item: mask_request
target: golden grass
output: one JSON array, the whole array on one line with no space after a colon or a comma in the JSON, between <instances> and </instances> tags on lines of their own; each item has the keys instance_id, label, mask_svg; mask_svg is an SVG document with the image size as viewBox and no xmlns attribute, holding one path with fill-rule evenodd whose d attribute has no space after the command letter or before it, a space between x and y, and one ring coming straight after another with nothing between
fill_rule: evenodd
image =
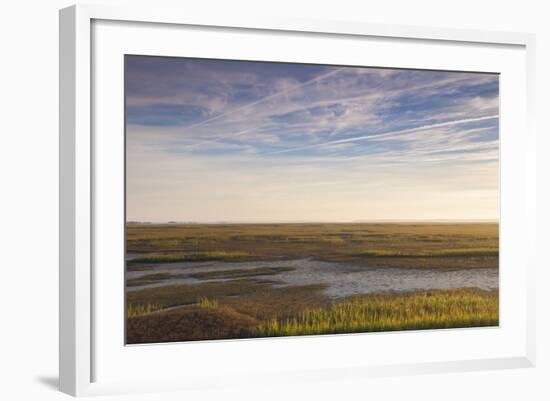
<instances>
[{"instance_id":1,"label":"golden grass","mask_svg":"<svg viewBox=\"0 0 550 401\"><path fill-rule=\"evenodd\" d=\"M498 267L499 232L497 223L470 223L420 224L328 223L321 224L128 224L126 234L128 252L141 253L140 257L128 262L128 269L139 269L141 264L146 264L216 260L228 262L239 261L299 259L304 258L369 265L374 262L380 266L423 268L456 267L458 258L464 258L459 267Z\"/></svg>"},{"instance_id":2,"label":"golden grass","mask_svg":"<svg viewBox=\"0 0 550 401\"><path fill-rule=\"evenodd\" d=\"M472 289L443 291L430 291L402 294L379 294L362 296L336 303L329 308L306 309L293 318L281 320L273 319L262 322L256 327L256 336L287 336L320 334L365 332L466 327L497 326L499 321L498 294L495 290L490 293Z\"/></svg>"},{"instance_id":3,"label":"golden grass","mask_svg":"<svg viewBox=\"0 0 550 401\"><path fill-rule=\"evenodd\" d=\"M145 256L136 258L131 260L129 264L140 263L170 263L196 261L209 261L213 260L226 261L230 261L241 260L250 255L246 252L236 251L206 251L204 252L185 252L161 254L149 254Z\"/></svg>"},{"instance_id":4,"label":"golden grass","mask_svg":"<svg viewBox=\"0 0 550 401\"><path fill-rule=\"evenodd\" d=\"M129 303L126 307L126 313L128 318L145 315L162 309L165 307L161 304L155 303L137 304Z\"/></svg>"},{"instance_id":5,"label":"golden grass","mask_svg":"<svg viewBox=\"0 0 550 401\"><path fill-rule=\"evenodd\" d=\"M389 331L493 326L499 325L498 290L488 292L476 289L435 290L406 293L379 293L354 297L323 306L324 302L317 295L307 299L307 293L316 293L318 289L306 289L287 288L268 290L273 292L265 296L253 293L243 299L226 298L221 302L217 297L199 296L187 307L163 311L162 304L129 304L128 319L128 343L175 341L188 341L201 339L266 337Z\"/></svg>"},{"instance_id":6,"label":"golden grass","mask_svg":"<svg viewBox=\"0 0 550 401\"><path fill-rule=\"evenodd\" d=\"M202 279L223 279L228 281L150 288L127 292L128 316L128 342L183 341L197 339L232 338L441 328L491 326L498 325L498 293L471 289L392 294L374 294L343 300L334 304L323 295L323 285L276 287L267 278L273 271L264 269L236 270L221 269L213 272L186 273ZM232 224L222 225L194 224L127 224L127 252L138 252L141 256L127 263L128 270L140 270L148 264L214 260L225 262L263 260L278 260L306 258L355 264L359 266L384 266L406 268L465 268L498 267L499 244L498 223L444 224L358 224ZM139 285L172 278L160 273L133 280L129 285ZM186 307L163 311L159 309L184 306ZM251 277L266 275L262 281Z\"/></svg>"},{"instance_id":7,"label":"golden grass","mask_svg":"<svg viewBox=\"0 0 550 401\"><path fill-rule=\"evenodd\" d=\"M382 257L479 257L498 256L499 252L498 249L492 248L466 248L462 249L447 249L425 250L410 251L402 250L380 249L372 249L363 251L359 253L361 256Z\"/></svg>"},{"instance_id":8,"label":"golden grass","mask_svg":"<svg viewBox=\"0 0 550 401\"><path fill-rule=\"evenodd\" d=\"M210 299L206 297L200 297L197 302L197 305L202 308L212 308L214 309L219 307L219 300L217 299Z\"/></svg>"},{"instance_id":9,"label":"golden grass","mask_svg":"<svg viewBox=\"0 0 550 401\"><path fill-rule=\"evenodd\" d=\"M145 305L151 303L157 303L169 307L194 304L199 297L205 297L221 299L228 297L246 297L253 293L266 290L269 286L256 281L246 280L234 280L227 282L210 282L192 285L188 284L158 287L142 289L137 291L130 291L126 293L127 304Z\"/></svg>"}]
</instances>

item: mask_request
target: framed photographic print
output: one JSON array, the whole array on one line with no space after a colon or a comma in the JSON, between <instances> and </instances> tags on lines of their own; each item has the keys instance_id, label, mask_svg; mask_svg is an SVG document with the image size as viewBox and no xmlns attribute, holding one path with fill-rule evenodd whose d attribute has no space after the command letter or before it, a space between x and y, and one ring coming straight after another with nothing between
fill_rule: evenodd
<instances>
[{"instance_id":1,"label":"framed photographic print","mask_svg":"<svg viewBox=\"0 0 550 401\"><path fill-rule=\"evenodd\" d=\"M423 329L498 326L498 140L498 74L211 59L125 55L126 136L126 344Z\"/></svg>"},{"instance_id":2,"label":"framed photographic print","mask_svg":"<svg viewBox=\"0 0 550 401\"><path fill-rule=\"evenodd\" d=\"M149 10L77 6L60 11L61 145L60 390L76 395L175 389L193 389L230 384L353 377L530 366L534 363L533 266L529 251L534 233L533 133L531 129L534 38L529 35L314 21L277 20L219 21L211 17L153 13Z\"/></svg>"}]
</instances>

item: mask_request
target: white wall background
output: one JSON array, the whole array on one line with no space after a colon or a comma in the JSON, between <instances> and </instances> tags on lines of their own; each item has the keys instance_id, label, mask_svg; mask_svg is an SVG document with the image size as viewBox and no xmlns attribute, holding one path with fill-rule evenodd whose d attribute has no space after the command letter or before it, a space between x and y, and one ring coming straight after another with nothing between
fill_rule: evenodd
<instances>
[{"instance_id":1,"label":"white wall background","mask_svg":"<svg viewBox=\"0 0 550 401\"><path fill-rule=\"evenodd\" d=\"M58 9L73 4L64 0L13 0L2 2L0 29L0 270L0 398L8 400L54 400L68 398L57 392L58 225ZM548 105L549 107L550 37L549 12L544 1L460 0L449 1L435 0L357 0L291 0L263 1L231 0L232 1L149 1L159 7L177 4L189 10L209 11L213 13L288 16L463 28L532 32L537 34L537 83L538 176L539 258L541 262L550 237L545 229L550 222L550 179ZM546 311L550 298L546 283L550 282L550 266L545 262L538 265L538 367L531 369L375 379L359 382L333 382L297 385L291 387L217 391L198 394L176 393L122 396L116 399L146 400L167 399L252 400L339 399L477 400L550 400L550 390L547 384L550 377L550 315ZM96 3L129 4L138 2L128 0L96 1Z\"/></svg>"}]
</instances>

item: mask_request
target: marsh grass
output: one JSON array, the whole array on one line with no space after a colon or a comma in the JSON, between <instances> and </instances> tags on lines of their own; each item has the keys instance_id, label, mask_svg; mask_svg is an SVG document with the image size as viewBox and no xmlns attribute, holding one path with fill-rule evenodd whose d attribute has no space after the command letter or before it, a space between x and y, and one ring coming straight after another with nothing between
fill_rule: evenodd
<instances>
[{"instance_id":1,"label":"marsh grass","mask_svg":"<svg viewBox=\"0 0 550 401\"><path fill-rule=\"evenodd\" d=\"M128 261L128 269L137 270L145 264L204 261L268 261L307 258L314 258L320 260L368 265L374 262L380 266L411 268L452 268L458 265L462 268L498 267L498 255L499 243L498 224L494 223L427 223L411 224L337 223L315 224L305 223L301 224L128 224L126 234L127 251L142 254L136 259Z\"/></svg>"},{"instance_id":2,"label":"marsh grass","mask_svg":"<svg viewBox=\"0 0 550 401\"><path fill-rule=\"evenodd\" d=\"M146 315L164 308L163 304L153 303L139 304L129 303L126 308L126 312L127 318L130 318L138 316Z\"/></svg>"},{"instance_id":3,"label":"marsh grass","mask_svg":"<svg viewBox=\"0 0 550 401\"><path fill-rule=\"evenodd\" d=\"M474 289L460 289L462 290L431 291L401 294L379 294L357 297L333 304L330 308L306 309L293 318L281 320L273 319L262 322L256 327L255 336L283 336L384 331L443 328L494 326L498 325L498 292L486 292Z\"/></svg>"},{"instance_id":4,"label":"marsh grass","mask_svg":"<svg viewBox=\"0 0 550 401\"><path fill-rule=\"evenodd\" d=\"M127 292L127 342L133 343L316 334L490 326L499 325L498 293L471 289L375 294L364 295L334 302L326 296L324 285L292 286L279 286L268 276L276 271L268 269L225 269L221 265L219 270L204 272L189 270L184 275L209 281L191 284L147 288ZM127 261L127 270L150 270L164 263L207 261L278 261L307 258L365 266L436 269L499 268L499 229L497 223L431 224L344 223L320 224L128 224L126 234L127 252L140 254L138 258ZM128 281L129 286L163 281L179 277L156 273Z\"/></svg>"},{"instance_id":5,"label":"marsh grass","mask_svg":"<svg viewBox=\"0 0 550 401\"><path fill-rule=\"evenodd\" d=\"M498 302L498 291L485 291L477 289L434 290L405 293L381 293L358 296L331 303L324 300L319 287L305 287L264 288L239 297L224 296L233 285L229 283L223 286L200 285L202 294L188 294L183 297L186 291L184 286L173 287L174 299L166 299L165 312L162 304L135 301L129 304L128 319L128 343L196 340L201 339L285 336L430 329L494 326L499 325ZM176 306L187 300L185 308L169 309L170 305Z\"/></svg>"},{"instance_id":6,"label":"marsh grass","mask_svg":"<svg viewBox=\"0 0 550 401\"><path fill-rule=\"evenodd\" d=\"M140 304L157 303L169 307L194 304L201 297L221 299L229 297L246 297L259 292L264 293L271 287L266 283L250 280L233 280L226 282L210 282L198 284L189 284L161 287L147 288L136 291L131 291L126 293L126 299L129 304Z\"/></svg>"},{"instance_id":7,"label":"marsh grass","mask_svg":"<svg viewBox=\"0 0 550 401\"><path fill-rule=\"evenodd\" d=\"M242 260L249 256L248 252L236 251L206 251L204 252L188 252L184 253L180 252L176 253L160 254L149 254L145 256L136 258L128 261L127 264L142 263L174 263L179 262L202 261L210 261L214 260L225 261L231 261Z\"/></svg>"},{"instance_id":8,"label":"marsh grass","mask_svg":"<svg viewBox=\"0 0 550 401\"><path fill-rule=\"evenodd\" d=\"M425 250L418 250L414 251L385 249L376 249L366 250L359 253L360 256L373 257L423 257L421 258L430 257L481 257L498 256L499 252L498 249L490 248L466 248L464 249L447 249Z\"/></svg>"},{"instance_id":9,"label":"marsh grass","mask_svg":"<svg viewBox=\"0 0 550 401\"><path fill-rule=\"evenodd\" d=\"M201 308L206 308L215 309L219 307L219 300L217 299L210 299L207 297L200 297L197 302L197 305Z\"/></svg>"}]
</instances>

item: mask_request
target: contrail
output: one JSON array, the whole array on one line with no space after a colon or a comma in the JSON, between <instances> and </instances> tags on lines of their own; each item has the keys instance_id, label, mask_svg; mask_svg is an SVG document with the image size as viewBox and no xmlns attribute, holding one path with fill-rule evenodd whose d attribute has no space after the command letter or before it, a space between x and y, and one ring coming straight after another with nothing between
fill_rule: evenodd
<instances>
[{"instance_id":1,"label":"contrail","mask_svg":"<svg viewBox=\"0 0 550 401\"><path fill-rule=\"evenodd\" d=\"M339 144L359 141L373 139L377 139L400 134L422 131L430 129L467 123L487 120L499 118L499 115L488 116L457 120L434 124L413 128L389 132L373 135L367 135L331 141L317 144L271 152L269 154L276 154L292 152L307 149L321 147L329 145Z\"/></svg>"},{"instance_id":2,"label":"contrail","mask_svg":"<svg viewBox=\"0 0 550 401\"><path fill-rule=\"evenodd\" d=\"M335 74L345 69L346 68L342 67L324 74L322 74L310 80L295 86L260 99L228 111L217 115L210 118L191 125L183 128L185 129L189 129L198 127L219 119L225 116L256 105L266 101L288 93L306 86L315 82L319 81Z\"/></svg>"},{"instance_id":3,"label":"contrail","mask_svg":"<svg viewBox=\"0 0 550 401\"><path fill-rule=\"evenodd\" d=\"M210 143L218 143L219 140L227 137L234 138L244 135L250 132L254 131L253 127L252 129L247 129L243 130L221 137L220 136L214 137L197 142L182 146L182 149L190 148Z\"/></svg>"}]
</instances>

